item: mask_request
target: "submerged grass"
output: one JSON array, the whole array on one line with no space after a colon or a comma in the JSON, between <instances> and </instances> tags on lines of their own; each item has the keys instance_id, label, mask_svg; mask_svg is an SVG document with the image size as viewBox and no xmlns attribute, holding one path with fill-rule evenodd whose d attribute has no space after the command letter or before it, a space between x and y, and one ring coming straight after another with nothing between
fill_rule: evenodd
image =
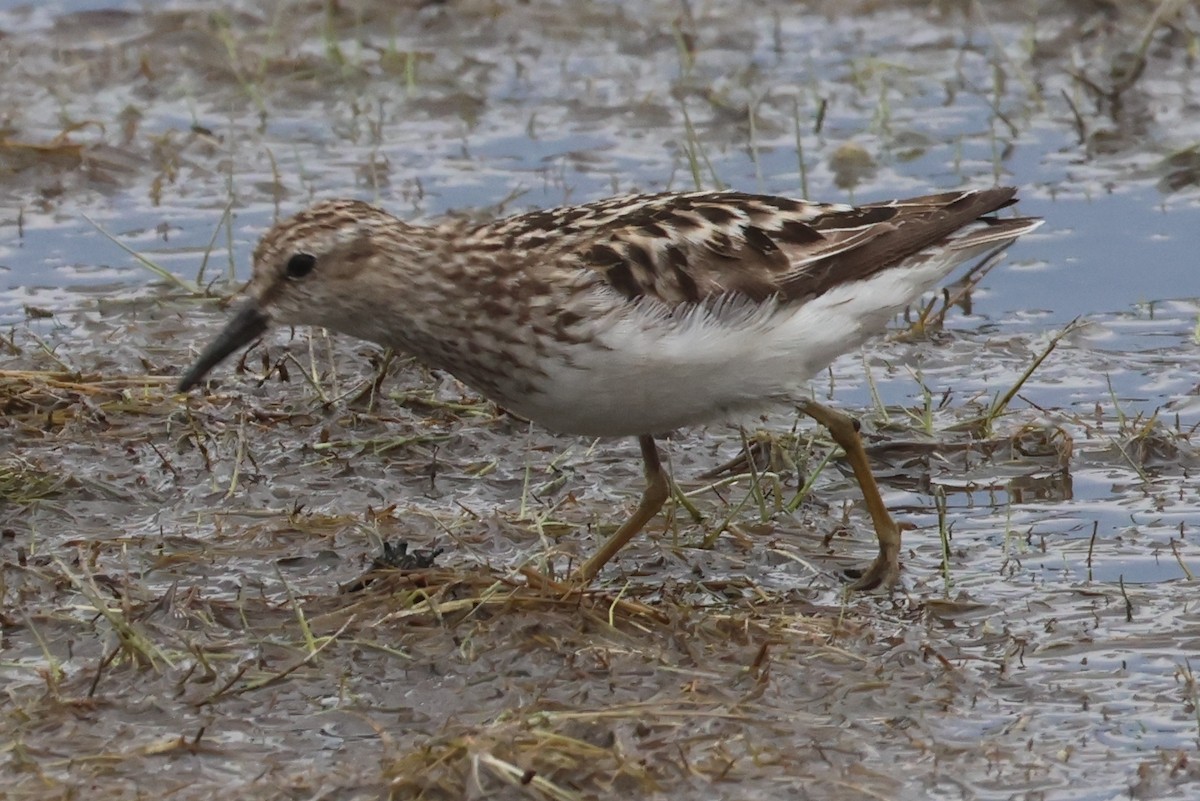
<instances>
[{"instance_id":1,"label":"submerged grass","mask_svg":"<svg viewBox=\"0 0 1200 801\"><path fill-rule=\"evenodd\" d=\"M84 219L113 244L135 259L137 263L147 269L165 284L173 285L188 295L196 297L213 297L207 290L165 268L128 246L118 238L109 233L106 229L86 214L80 214Z\"/></svg>"},{"instance_id":2,"label":"submerged grass","mask_svg":"<svg viewBox=\"0 0 1200 801\"><path fill-rule=\"evenodd\" d=\"M57 428L76 418L99 414L132 415L151 415L159 413L175 379L168 376L140 375L108 375L65 371L61 370L0 370L0 403L5 409L9 420L27 425Z\"/></svg>"},{"instance_id":3,"label":"submerged grass","mask_svg":"<svg viewBox=\"0 0 1200 801\"><path fill-rule=\"evenodd\" d=\"M37 501L52 497L60 491L66 479L60 472L41 468L18 455L11 455L0 459L0 503L8 503L23 507L29 506Z\"/></svg>"}]
</instances>

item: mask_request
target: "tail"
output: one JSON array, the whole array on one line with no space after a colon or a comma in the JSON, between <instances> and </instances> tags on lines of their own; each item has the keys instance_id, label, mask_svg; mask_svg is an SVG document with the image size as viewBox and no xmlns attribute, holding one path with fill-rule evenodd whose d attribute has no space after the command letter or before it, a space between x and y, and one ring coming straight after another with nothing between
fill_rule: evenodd
<instances>
[{"instance_id":1,"label":"tail","mask_svg":"<svg viewBox=\"0 0 1200 801\"><path fill-rule=\"evenodd\" d=\"M1017 238L1042 224L1042 219L1029 217L998 218L984 216L1016 203L1015 187L996 187L989 189L937 194L865 205L852 213L861 217L864 211L874 211L872 224L835 229L842 242L805 261L781 283L787 297L812 297L841 285L868 280L877 274L896 268L935 272L931 280L937 280L959 264L981 254L1006 247ZM828 236L833 232L837 215L830 215L832 224L821 231Z\"/></svg>"}]
</instances>

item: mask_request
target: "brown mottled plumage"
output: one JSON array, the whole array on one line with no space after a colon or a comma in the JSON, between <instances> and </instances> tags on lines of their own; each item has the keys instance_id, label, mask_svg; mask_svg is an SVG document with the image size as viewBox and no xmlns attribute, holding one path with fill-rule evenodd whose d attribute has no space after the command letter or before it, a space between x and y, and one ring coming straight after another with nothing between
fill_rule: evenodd
<instances>
[{"instance_id":1,"label":"brown mottled plumage","mask_svg":"<svg viewBox=\"0 0 1200 801\"><path fill-rule=\"evenodd\" d=\"M952 192L854 207L732 192L699 192L630 196L523 214L479 225L454 220L431 226L410 225L361 200L322 201L269 230L256 249L245 305L180 382L181 392L197 384L212 367L275 323L318 325L408 351L432 366L445 369L509 410L563 433L638 436L650 484L635 514L580 570L587 581L660 509L668 490L652 435L789 401L830 428L854 465L880 540L880 555L858 587L892 583L898 572L899 530L883 506L850 419L805 399L805 382L839 355L857 346L958 264L1004 247L1041 223L1037 219L983 217L1014 202L1015 189Z\"/></svg>"}]
</instances>

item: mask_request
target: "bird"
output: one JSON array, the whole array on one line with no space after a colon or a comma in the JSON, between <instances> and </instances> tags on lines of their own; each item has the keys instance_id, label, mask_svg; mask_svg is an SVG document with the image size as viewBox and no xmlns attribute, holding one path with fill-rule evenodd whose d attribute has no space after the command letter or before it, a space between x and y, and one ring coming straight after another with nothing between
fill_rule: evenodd
<instances>
[{"instance_id":1,"label":"bird","mask_svg":"<svg viewBox=\"0 0 1200 801\"><path fill-rule=\"evenodd\" d=\"M852 467L877 536L879 554L849 589L866 591L895 585L900 573L901 529L884 505L853 417L812 400L808 381L836 358L885 330L890 320L959 265L1003 249L1042 223L1041 218L993 214L1016 203L1017 188L1000 186L851 205L725 190L625 195L479 222L454 217L428 224L408 223L375 205L356 199L326 199L270 227L253 250L252 275L231 318L180 379L179 393L197 386L222 360L261 337L271 326L316 326L407 352L432 368L443 370L508 411L557 433L595 437L637 437L647 484L633 513L577 570L575 578L586 587L627 543L658 514L672 490L655 440L680 428L736 419L787 403L826 427Z\"/></svg>"}]
</instances>

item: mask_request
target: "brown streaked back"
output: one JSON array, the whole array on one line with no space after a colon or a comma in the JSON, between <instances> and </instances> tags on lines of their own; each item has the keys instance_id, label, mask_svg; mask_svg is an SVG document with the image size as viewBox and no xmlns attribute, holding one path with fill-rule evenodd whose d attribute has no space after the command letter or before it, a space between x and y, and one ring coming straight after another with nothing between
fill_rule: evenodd
<instances>
[{"instance_id":1,"label":"brown streaked back","mask_svg":"<svg viewBox=\"0 0 1200 801\"><path fill-rule=\"evenodd\" d=\"M550 242L558 258L580 269L596 271L613 288L629 299L649 297L670 305L700 302L718 296L737 293L758 301L775 295L793 301L819 296L833 287L865 279L936 248L964 250L963 260L984 246L1001 247L1038 224L1036 218L989 218L984 216L1015 203L1016 188L997 188L944 193L854 207L735 192L702 192L626 197L516 216L484 226L514 245L535 249Z\"/></svg>"}]
</instances>

